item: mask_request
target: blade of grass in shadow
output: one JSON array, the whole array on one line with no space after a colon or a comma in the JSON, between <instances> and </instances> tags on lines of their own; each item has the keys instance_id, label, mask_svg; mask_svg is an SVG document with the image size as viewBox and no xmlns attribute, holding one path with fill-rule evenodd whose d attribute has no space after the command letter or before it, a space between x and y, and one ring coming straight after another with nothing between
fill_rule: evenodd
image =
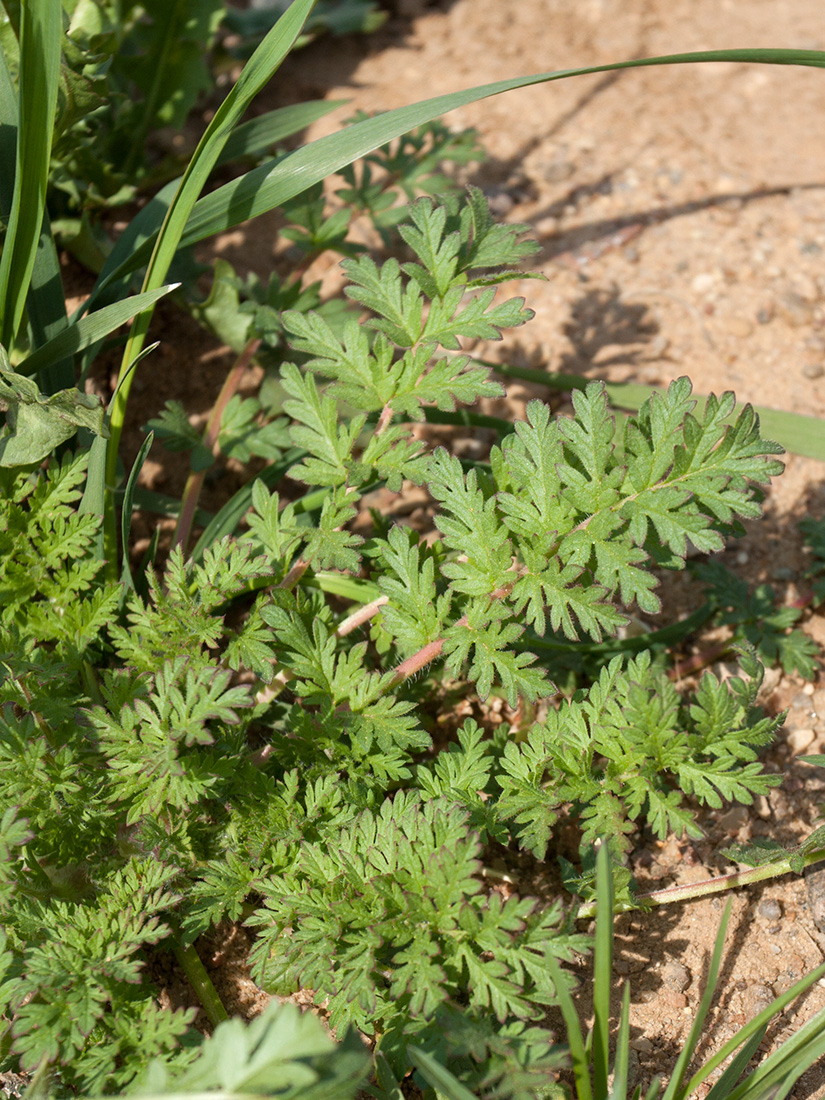
<instances>
[{"instance_id":1,"label":"blade of grass in shadow","mask_svg":"<svg viewBox=\"0 0 825 1100\"><path fill-rule=\"evenodd\" d=\"M121 570L121 580L124 595L135 588L129 561L129 538L131 527L134 495L139 475L154 440L154 433L150 432L142 444L134 462L126 484L123 498L121 514L122 557Z\"/></svg>"},{"instance_id":2,"label":"blade of grass in shadow","mask_svg":"<svg viewBox=\"0 0 825 1100\"><path fill-rule=\"evenodd\" d=\"M475 1096L447 1069L428 1053L422 1049L412 1046L408 1046L408 1053L410 1060L421 1075L439 1094L448 1100L476 1100Z\"/></svg>"},{"instance_id":3,"label":"blade of grass in shadow","mask_svg":"<svg viewBox=\"0 0 825 1100\"><path fill-rule=\"evenodd\" d=\"M194 206L231 132L252 100L274 73L289 52L316 0L295 0L259 46L211 121L186 170L159 232L147 269L142 289L149 292L161 285L177 250ZM111 416L111 435L107 457L106 475L108 486L115 486L118 450L133 373L126 376L126 370L139 354L147 333L152 313L150 308L135 319L122 359L121 377ZM116 558L116 535L114 499L110 494L104 514L104 541L110 562Z\"/></svg>"},{"instance_id":4,"label":"blade of grass in shadow","mask_svg":"<svg viewBox=\"0 0 825 1100\"><path fill-rule=\"evenodd\" d=\"M0 48L0 217L6 224L9 218L14 196L15 164L18 121L18 100L9 71L4 51Z\"/></svg>"},{"instance_id":5,"label":"blade of grass in shadow","mask_svg":"<svg viewBox=\"0 0 825 1100\"><path fill-rule=\"evenodd\" d=\"M358 122L334 134L321 138L278 160L264 164L205 196L195 205L180 242L182 247L189 246L274 208L378 147L456 108L508 91L576 76L638 68L679 64L725 62L747 62L825 68L825 51L782 49L734 49L677 54L531 75L482 85L430 99ZM146 264L153 242L151 238L122 262L119 268L109 274L111 280Z\"/></svg>"},{"instance_id":6,"label":"blade of grass in shadow","mask_svg":"<svg viewBox=\"0 0 825 1100\"><path fill-rule=\"evenodd\" d=\"M43 221L32 270L30 287L26 302L26 312L31 326L33 346L38 348L46 344L67 329L68 323L60 264L48 216L44 210ZM40 373L39 384L42 391L48 395L75 386L74 364L69 354L59 358L54 358Z\"/></svg>"},{"instance_id":7,"label":"blade of grass in shadow","mask_svg":"<svg viewBox=\"0 0 825 1100\"><path fill-rule=\"evenodd\" d=\"M21 323L43 220L58 88L62 12L60 0L38 0L38 3L23 3L20 17L20 56L18 116L14 189L8 226L0 263L0 344L11 348Z\"/></svg>"},{"instance_id":8,"label":"blade of grass in shadow","mask_svg":"<svg viewBox=\"0 0 825 1100\"><path fill-rule=\"evenodd\" d=\"M24 360L16 369L21 375L30 375L49 368L66 356L70 356L97 342L176 289L179 284L170 284L148 292L139 294L114 303L82 318L76 323L64 328L53 338ZM74 384L73 377L70 385Z\"/></svg>"},{"instance_id":9,"label":"blade of grass in shadow","mask_svg":"<svg viewBox=\"0 0 825 1100\"><path fill-rule=\"evenodd\" d=\"M196 562L201 560L206 549L215 542L228 535L234 533L241 519L251 506L253 486L256 480L261 480L270 490L277 486L289 470L301 460L305 452L298 449L290 449L281 460L265 468L257 478L251 480L239 490L216 514L201 535L192 551L191 558Z\"/></svg>"},{"instance_id":10,"label":"blade of grass in shadow","mask_svg":"<svg viewBox=\"0 0 825 1100\"><path fill-rule=\"evenodd\" d=\"M133 504L144 511L170 518L177 518L180 511L180 498L147 490L138 486L134 491ZM213 514L204 509L198 508L195 514L194 521L196 525L206 527L214 518ZM116 494L119 504L123 499L126 493L121 488Z\"/></svg>"},{"instance_id":11,"label":"blade of grass in shadow","mask_svg":"<svg viewBox=\"0 0 825 1100\"><path fill-rule=\"evenodd\" d=\"M80 514L91 514L103 518L106 495L106 464L108 440L96 435L89 446L89 459L83 496L77 509ZM96 560L103 560L104 548L103 530L101 525L96 534L91 546L92 551ZM156 343L145 348L130 366L133 370L141 359L148 356L158 347ZM113 403L117 394L117 389L111 398L106 416L110 414ZM155 535L160 534L158 528Z\"/></svg>"}]
</instances>

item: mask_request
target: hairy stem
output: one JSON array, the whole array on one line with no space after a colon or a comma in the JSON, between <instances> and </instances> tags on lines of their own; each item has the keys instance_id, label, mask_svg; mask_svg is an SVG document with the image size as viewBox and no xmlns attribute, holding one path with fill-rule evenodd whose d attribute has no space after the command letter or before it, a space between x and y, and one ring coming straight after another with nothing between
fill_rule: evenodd
<instances>
[{"instance_id":1,"label":"hairy stem","mask_svg":"<svg viewBox=\"0 0 825 1100\"><path fill-rule=\"evenodd\" d=\"M336 631L337 636L344 637L374 617L381 607L390 601L388 596L381 596L361 607L341 622Z\"/></svg>"},{"instance_id":2,"label":"hairy stem","mask_svg":"<svg viewBox=\"0 0 825 1100\"><path fill-rule=\"evenodd\" d=\"M204 966L193 945L184 946L176 940L174 951L177 959L185 973L213 1027L224 1021L228 1020L229 1016Z\"/></svg>"},{"instance_id":3,"label":"hairy stem","mask_svg":"<svg viewBox=\"0 0 825 1100\"><path fill-rule=\"evenodd\" d=\"M635 902L618 907L618 911L628 911L699 898L754 884L794 872L789 856L774 862L693 883L688 883L638 895ZM819 848L803 854L804 868L825 859L825 848ZM578 907L575 919L592 919L596 912L596 901Z\"/></svg>"}]
</instances>

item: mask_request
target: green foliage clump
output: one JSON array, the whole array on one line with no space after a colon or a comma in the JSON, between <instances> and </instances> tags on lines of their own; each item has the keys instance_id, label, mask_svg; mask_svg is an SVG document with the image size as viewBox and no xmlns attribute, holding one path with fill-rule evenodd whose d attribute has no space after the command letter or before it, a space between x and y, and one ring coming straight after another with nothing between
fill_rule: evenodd
<instances>
[{"instance_id":1,"label":"green foliage clump","mask_svg":"<svg viewBox=\"0 0 825 1100\"><path fill-rule=\"evenodd\" d=\"M603 835L620 855L637 827L698 832L686 796L715 807L730 798L748 803L778 780L762 773L756 754L778 727L754 706L762 671L753 657L742 659L747 676L721 683L708 672L692 699L682 699L649 654L612 660L588 689L543 710L523 736L487 735L470 720L444 750L434 753L419 677L437 672L483 698L496 689L513 705L551 697L553 667L530 652L528 637L597 642L620 628L633 604L652 614L659 608L652 565L681 568L689 543L711 552L759 510L758 488L781 468L749 408L732 418L733 398L712 399L697 417L686 379L655 396L618 432L599 383L576 395L573 419L556 418L538 401L493 450L488 463L465 464L441 447L430 454L411 428L432 407L446 412L503 391L459 346L464 337L494 338L531 316L521 299L498 302L495 289L531 249L517 227L494 225L480 192L471 190L465 201L418 199L399 231L413 259L347 258L348 296L363 312L335 330L314 310L286 310L281 324L301 363L283 364L277 471L306 486L305 496L286 504L260 478L250 487L245 532L212 540L188 559L175 547L165 568L128 591L104 580L95 550L99 518L76 510L87 455L51 463L47 473L5 470L0 542L2 682L0 686L4 862L2 906L10 977L3 987L10 1024L6 1042L25 1069L50 1064L64 1087L103 1093L125 1085L159 1057L177 1074L190 1059L185 1015L161 1014L140 968L140 957L164 944L181 952L222 919L248 917L259 933L252 959L256 979L280 994L309 987L327 1004L332 1024L375 1034L388 1074L405 1074L412 1043L439 1054L468 1081L514 1097L551 1080L558 1058L538 1054L543 1010L559 996L550 960L585 946L556 907L500 895L485 885L482 858L489 839L544 857L557 824L573 808L585 845ZM434 541L378 520L371 536L349 529L361 496L377 483L398 491L406 479L427 486L436 505ZM356 637L333 597L342 593L366 606ZM249 418L249 453L269 424Z\"/></svg>"}]
</instances>

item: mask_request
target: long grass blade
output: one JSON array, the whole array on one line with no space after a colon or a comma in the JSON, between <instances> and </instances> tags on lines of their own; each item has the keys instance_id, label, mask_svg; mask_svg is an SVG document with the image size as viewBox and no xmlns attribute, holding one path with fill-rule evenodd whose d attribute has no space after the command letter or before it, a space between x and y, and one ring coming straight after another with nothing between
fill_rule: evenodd
<instances>
[{"instance_id":1,"label":"long grass blade","mask_svg":"<svg viewBox=\"0 0 825 1100\"><path fill-rule=\"evenodd\" d=\"M768 1025L764 1024L753 1033L710 1090L704 1100L727 1100L728 1096L744 1073L751 1059L756 1052L767 1030Z\"/></svg>"},{"instance_id":2,"label":"long grass blade","mask_svg":"<svg viewBox=\"0 0 825 1100\"><path fill-rule=\"evenodd\" d=\"M129 537L131 529L134 496L139 475L154 440L154 434L150 432L141 445L126 484L122 506L121 517L122 548L121 581L123 588L123 595L135 588L129 561Z\"/></svg>"},{"instance_id":3,"label":"long grass blade","mask_svg":"<svg viewBox=\"0 0 825 1100\"><path fill-rule=\"evenodd\" d=\"M15 168L18 122L18 100L9 71L4 51L0 48L0 218L6 223L8 222L14 196Z\"/></svg>"},{"instance_id":4,"label":"long grass blade","mask_svg":"<svg viewBox=\"0 0 825 1100\"><path fill-rule=\"evenodd\" d=\"M47 215L44 211L27 300L27 312L35 345L42 344L57 334L67 323L61 271ZM18 99L12 82L4 52L0 50L0 220L8 224L14 198L16 167L16 149L18 126ZM38 379L41 391L48 394L72 387L74 383L71 360L64 360Z\"/></svg>"},{"instance_id":5,"label":"long grass blade","mask_svg":"<svg viewBox=\"0 0 825 1100\"><path fill-rule=\"evenodd\" d=\"M607 844L603 842L597 851L597 907L594 961L594 1019L592 1045L593 1073L593 1083L596 1097L608 1096L609 1061L610 991L612 970L614 930L613 923L614 891Z\"/></svg>"},{"instance_id":6,"label":"long grass blade","mask_svg":"<svg viewBox=\"0 0 825 1100\"><path fill-rule=\"evenodd\" d=\"M180 241L181 247L189 246L274 208L378 147L429 121L461 106L508 91L576 76L643 67L679 64L735 61L825 68L825 51L784 49L741 49L684 53L532 75L483 85L430 99L358 122L337 133L319 139L279 160L266 163L210 193L196 204ZM150 238L108 276L112 280L140 268L147 262L153 242Z\"/></svg>"},{"instance_id":7,"label":"long grass blade","mask_svg":"<svg viewBox=\"0 0 825 1100\"><path fill-rule=\"evenodd\" d=\"M825 423L822 419L756 405L753 410L758 414L763 434L779 443L786 451L825 462ZM502 377L514 378L544 385L556 390L569 391L575 389L584 389L591 379L572 374L548 372L533 368L514 367L481 360L472 360L492 369ZM657 388L637 383L606 383L605 388L611 404L618 409L637 411ZM707 399L702 395L696 395L697 409L701 413ZM744 406L738 403L730 419L737 417Z\"/></svg>"},{"instance_id":8,"label":"long grass blade","mask_svg":"<svg viewBox=\"0 0 825 1100\"><path fill-rule=\"evenodd\" d=\"M143 291L154 290L164 281L194 206L230 135L251 101L275 72L293 45L316 0L295 0L259 46L210 123L187 168L158 234L143 283ZM108 483L113 486L116 475L118 447L133 375L126 377L125 370L138 356L145 340L152 314L150 308L135 319L123 357L121 370L122 382L119 386L113 410L106 473ZM106 511L104 536L110 561L116 554L114 504L111 500Z\"/></svg>"},{"instance_id":9,"label":"long grass blade","mask_svg":"<svg viewBox=\"0 0 825 1100\"><path fill-rule=\"evenodd\" d=\"M572 998L566 985L559 964L551 953L547 953L546 962L555 990L556 1001L564 1019L567 1043L569 1049L578 1100L592 1100L593 1096L589 1070L589 1062L585 1040Z\"/></svg>"},{"instance_id":10,"label":"long grass blade","mask_svg":"<svg viewBox=\"0 0 825 1100\"><path fill-rule=\"evenodd\" d=\"M706 986L690 1031L675 1066L668 1086L663 1096L663 1100L682 1100L691 1090L691 1085L685 1090L681 1086L689 1064L694 1054L717 987L725 938L731 912L731 902L728 901L721 920L710 964Z\"/></svg>"},{"instance_id":11,"label":"long grass blade","mask_svg":"<svg viewBox=\"0 0 825 1100\"><path fill-rule=\"evenodd\" d=\"M629 1075L630 1026L629 1022L630 1004L630 987L626 983L623 992L622 1006L616 1042L616 1053L613 1084L610 1093L611 1100L626 1100Z\"/></svg>"},{"instance_id":12,"label":"long grass blade","mask_svg":"<svg viewBox=\"0 0 825 1100\"><path fill-rule=\"evenodd\" d=\"M38 347L46 344L67 328L68 322L60 263L47 212L44 211L43 220L31 276L30 286L26 301L26 311L31 328L33 346ZM71 387L75 384L74 366L71 355L53 360L41 373L39 381L41 390L48 395Z\"/></svg>"},{"instance_id":13,"label":"long grass blade","mask_svg":"<svg viewBox=\"0 0 825 1100\"><path fill-rule=\"evenodd\" d=\"M75 324L63 329L53 338L29 356L16 368L19 374L30 375L48 368L66 356L70 356L97 342L176 289L179 284L170 284L149 292L138 294L107 306L83 318Z\"/></svg>"},{"instance_id":14,"label":"long grass blade","mask_svg":"<svg viewBox=\"0 0 825 1100\"><path fill-rule=\"evenodd\" d=\"M825 963L818 967L781 994L742 1028L706 1063L691 1078L685 1091L687 1095L693 1091L707 1079L713 1071L741 1045L749 1041L754 1034L758 1034L794 1000L825 975ZM787 1050L786 1044L779 1050Z\"/></svg>"},{"instance_id":15,"label":"long grass blade","mask_svg":"<svg viewBox=\"0 0 825 1100\"><path fill-rule=\"evenodd\" d=\"M729 1094L726 1100L784 1100L802 1074L825 1055L825 1010L822 1010L787 1040L751 1074Z\"/></svg>"},{"instance_id":16,"label":"long grass blade","mask_svg":"<svg viewBox=\"0 0 825 1100\"><path fill-rule=\"evenodd\" d=\"M60 0L24 0L20 15L19 123L17 133L14 190L7 233L0 262L0 343L9 348L13 342L21 323L43 220L58 88L62 12Z\"/></svg>"},{"instance_id":17,"label":"long grass blade","mask_svg":"<svg viewBox=\"0 0 825 1100\"><path fill-rule=\"evenodd\" d=\"M408 1053L410 1060L418 1071L433 1088L447 1100L476 1100L476 1098L454 1075L427 1052L413 1046L408 1046Z\"/></svg>"}]
</instances>

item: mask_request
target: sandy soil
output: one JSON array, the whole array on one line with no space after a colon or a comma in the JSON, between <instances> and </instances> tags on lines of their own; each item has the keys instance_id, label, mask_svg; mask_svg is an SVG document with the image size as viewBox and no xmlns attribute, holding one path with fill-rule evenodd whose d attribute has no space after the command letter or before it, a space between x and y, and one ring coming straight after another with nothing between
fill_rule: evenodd
<instances>
[{"instance_id":1,"label":"sandy soil","mask_svg":"<svg viewBox=\"0 0 825 1100\"><path fill-rule=\"evenodd\" d=\"M819 70L716 64L583 78L509 94L453 113L450 124L477 127L490 158L473 176L505 219L530 223L542 248L532 265L548 279L516 285L537 316L515 339L480 350L490 357L612 380L661 384L687 373L699 392L735 390L739 398L771 407L825 417L825 146L822 141L825 81ZM329 41L289 59L268 95L271 105L321 95L351 101L312 129L311 137L332 131L356 108L377 111L493 79L659 53L738 46L825 47L821 0L519 0L459 0L437 4L397 0L401 14L370 40ZM641 1083L671 1069L696 1009L723 902L711 900L620 918L616 978L631 980L634 1072ZM768 834L790 842L803 836L817 816L825 784L794 759L801 752L824 751L825 686L784 678L771 684L770 707L791 707L784 739L770 755L768 766L785 774L784 784L753 810L737 809L705 815L706 841L651 844L636 854L635 870L648 887L699 880L728 867L714 852L732 840ZM788 879L735 894L721 989L702 1054L706 1057L780 991L825 958L825 937L817 928L803 881ZM736 549L734 559L753 581L768 579L792 597L804 562L796 522L805 514L821 515L825 499L822 464L790 455L786 472L770 494L766 519ZM150 394L154 410L170 395L209 407L228 362L184 321L161 353L188 369L168 372L169 392ZM216 250L238 266L268 272L277 251L277 218L218 240ZM772 1026L764 1045L769 1050L825 1003L825 982ZM825 1065L810 1071L793 1096L825 1097ZM178 488L179 472L159 460L150 470L154 488ZM518 410L527 388L515 384L508 395ZM825 641L823 621L813 617L806 628Z\"/></svg>"}]
</instances>

